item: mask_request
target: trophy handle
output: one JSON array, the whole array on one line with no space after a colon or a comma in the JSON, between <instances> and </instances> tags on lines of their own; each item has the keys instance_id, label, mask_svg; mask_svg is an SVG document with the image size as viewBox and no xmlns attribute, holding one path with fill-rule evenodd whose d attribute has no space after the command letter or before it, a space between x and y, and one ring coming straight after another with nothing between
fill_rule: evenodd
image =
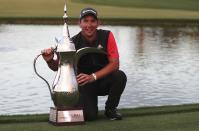
<instances>
[{"instance_id":1,"label":"trophy handle","mask_svg":"<svg viewBox=\"0 0 199 131\"><path fill-rule=\"evenodd\" d=\"M43 80L47 85L51 96L51 99L53 99L53 94L50 86L47 80L40 75L37 71L36 66L37 59L42 55L42 53L38 55L37 55L34 60L33 64L34 70L37 76Z\"/></svg>"},{"instance_id":2,"label":"trophy handle","mask_svg":"<svg viewBox=\"0 0 199 131\"><path fill-rule=\"evenodd\" d=\"M75 58L75 68L76 70L79 61L82 56L88 53L97 53L106 55L107 53L101 49L99 49L92 47L86 47L82 48L78 50L77 50Z\"/></svg>"}]
</instances>

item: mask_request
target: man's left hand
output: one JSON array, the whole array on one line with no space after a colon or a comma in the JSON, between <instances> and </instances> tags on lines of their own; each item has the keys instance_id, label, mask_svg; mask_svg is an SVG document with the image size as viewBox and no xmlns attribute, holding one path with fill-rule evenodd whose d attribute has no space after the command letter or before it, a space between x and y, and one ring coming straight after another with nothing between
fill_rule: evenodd
<instances>
[{"instance_id":1,"label":"man's left hand","mask_svg":"<svg viewBox=\"0 0 199 131\"><path fill-rule=\"evenodd\" d=\"M82 86L88 83L90 83L96 80L94 78L90 73L90 75L82 73L81 73L77 75L77 81L80 86Z\"/></svg>"}]
</instances>

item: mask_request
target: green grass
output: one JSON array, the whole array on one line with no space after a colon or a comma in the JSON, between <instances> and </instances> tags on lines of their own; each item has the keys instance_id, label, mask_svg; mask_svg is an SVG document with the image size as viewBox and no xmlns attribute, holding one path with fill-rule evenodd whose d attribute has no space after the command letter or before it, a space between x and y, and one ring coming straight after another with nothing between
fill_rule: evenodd
<instances>
[{"instance_id":1,"label":"green grass","mask_svg":"<svg viewBox=\"0 0 199 131\"><path fill-rule=\"evenodd\" d=\"M80 10L85 7L89 6L97 9L99 13L99 18L106 18L113 19L111 18L122 19L127 19L131 20L136 19L195 19L199 20L199 15L198 8L199 10L199 5L197 0L175 0L168 2L165 0L108 0L104 1L98 0L94 1L94 3L87 0L83 0L90 3L75 2L74 0L67 0L68 15L73 18L78 18ZM63 16L63 10L64 0L0 0L0 18L11 18L16 19L20 17L31 18L60 18ZM99 2L103 2L98 5ZM107 5L100 5L105 4Z\"/></svg>"},{"instance_id":2,"label":"green grass","mask_svg":"<svg viewBox=\"0 0 199 131\"><path fill-rule=\"evenodd\" d=\"M34 115L26 115L4 116L0 116L0 131L197 131L199 128L199 104L193 104L189 105L168 106L154 107L141 108L127 109L121 109L120 112L122 112L125 118L121 121L109 121L102 115L104 111L100 112L99 119L95 121L88 122L84 125L72 126L54 126L48 123L48 114Z\"/></svg>"},{"instance_id":3,"label":"green grass","mask_svg":"<svg viewBox=\"0 0 199 131\"><path fill-rule=\"evenodd\" d=\"M197 0L72 0L72 1L85 3L89 3L105 5L118 6L130 7L135 8L133 7L145 8L162 9L168 9L185 10L194 10L198 11L199 9L199 1Z\"/></svg>"}]
</instances>

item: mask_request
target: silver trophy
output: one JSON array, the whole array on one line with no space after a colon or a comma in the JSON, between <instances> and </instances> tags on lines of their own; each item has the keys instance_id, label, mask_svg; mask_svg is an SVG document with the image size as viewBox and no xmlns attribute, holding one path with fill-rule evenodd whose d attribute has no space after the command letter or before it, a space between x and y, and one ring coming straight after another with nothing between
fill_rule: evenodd
<instances>
[{"instance_id":1,"label":"silver trophy","mask_svg":"<svg viewBox=\"0 0 199 131\"><path fill-rule=\"evenodd\" d=\"M63 15L64 22L63 31L63 35L61 39L56 38L55 40L57 44L56 45L54 49L53 47L54 52L58 55L59 59L58 70L52 87L50 87L49 82L45 79L37 72L36 67L36 62L38 57L42 55L42 53L37 56L34 60L34 70L37 75L38 76L43 80L45 81L49 89L51 95L51 99L52 99L55 106L50 108L49 122L50 122L56 125L65 125L76 124L80 124L84 123L84 118L83 111L82 107L78 107L77 105L79 98L78 86L76 78L76 68L78 64L78 62L81 58L84 55L90 53L90 54L95 53L106 55L106 54L103 50L95 48L87 47L80 49L76 51L74 44L71 40L70 37L67 23L67 19L68 17L66 13L67 13L66 5L65 3L64 10L64 17Z\"/></svg>"},{"instance_id":2,"label":"silver trophy","mask_svg":"<svg viewBox=\"0 0 199 131\"><path fill-rule=\"evenodd\" d=\"M54 52L58 55L59 59L58 69L52 88L50 87L48 82L40 75L39 74L36 69L36 61L37 59L41 54L36 57L34 61L34 66L35 72L39 77L45 81L48 86L51 96L52 99L55 106L50 108L50 112L49 121L50 122L56 125L65 124L79 124L84 123L84 119L83 112L82 108L76 106L78 102L79 98L78 85L76 79L75 71L74 69L76 57L76 50L74 44L70 39L68 27L67 23L67 19L68 17L66 13L67 12L66 5L65 3L64 10L64 17L63 15L64 22L63 31L63 35L61 39L55 39L56 41L56 46L57 47L53 48Z\"/></svg>"}]
</instances>

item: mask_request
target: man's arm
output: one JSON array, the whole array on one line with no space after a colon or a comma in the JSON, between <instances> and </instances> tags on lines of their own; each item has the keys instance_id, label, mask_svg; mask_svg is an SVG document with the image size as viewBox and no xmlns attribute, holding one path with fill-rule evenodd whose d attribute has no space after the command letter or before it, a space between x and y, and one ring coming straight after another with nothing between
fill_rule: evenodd
<instances>
[{"instance_id":1,"label":"man's arm","mask_svg":"<svg viewBox=\"0 0 199 131\"><path fill-rule=\"evenodd\" d=\"M54 58L54 53L52 49L53 48L47 48L49 49L45 49L41 52L43 52L42 55L44 59L48 65L48 67L54 71L57 71L58 69L59 57L58 59L58 56L56 60L52 59Z\"/></svg>"},{"instance_id":2,"label":"man's arm","mask_svg":"<svg viewBox=\"0 0 199 131\"><path fill-rule=\"evenodd\" d=\"M47 61L47 63L48 67L54 71L57 71L58 69L58 61L59 63L58 59L54 60L54 59L49 60L51 61Z\"/></svg>"},{"instance_id":3,"label":"man's arm","mask_svg":"<svg viewBox=\"0 0 199 131\"><path fill-rule=\"evenodd\" d=\"M109 36L107 46L107 53L109 62L105 67L98 71L93 73L95 74L97 79L98 79L102 78L111 73L114 72L114 71L119 69L119 55L117 45L114 37L112 33L111 31L109 34Z\"/></svg>"},{"instance_id":4,"label":"man's arm","mask_svg":"<svg viewBox=\"0 0 199 131\"><path fill-rule=\"evenodd\" d=\"M119 69L119 59L117 58L109 58L109 62L105 67L100 70L96 72L95 73L97 79L98 79L102 78L111 73Z\"/></svg>"}]
</instances>

